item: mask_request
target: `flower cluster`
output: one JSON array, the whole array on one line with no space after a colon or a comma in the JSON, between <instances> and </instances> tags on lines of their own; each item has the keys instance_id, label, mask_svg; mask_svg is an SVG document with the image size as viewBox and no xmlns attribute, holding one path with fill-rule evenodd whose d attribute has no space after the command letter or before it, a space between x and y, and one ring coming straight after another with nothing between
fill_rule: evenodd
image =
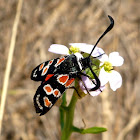
<instances>
[{"instance_id":1,"label":"flower cluster","mask_svg":"<svg viewBox=\"0 0 140 140\"><path fill-rule=\"evenodd\" d=\"M101 83L101 87L97 90L95 91L91 91L89 90L95 87L95 85L88 77L84 76L81 76L82 80L82 81L79 81L80 88L82 89L85 94L87 94L87 91L83 85L83 81L84 82L84 84L89 91L90 95L95 96L96 96L102 92L105 88L105 85L109 82L111 88L114 92L115 91L122 86L122 78L120 74L117 71L113 70L113 67L116 66L120 66L122 65L124 61L123 57L120 56L118 52L113 52L109 54L109 56L100 48L96 47L93 52L91 56L93 57L93 64L94 62L93 69L94 73L95 72L99 79ZM83 56L90 53L94 46L89 44L83 43L70 43L71 48L70 46L69 50L66 46L57 44L52 44L49 49L48 51L52 52L53 53L61 54L65 55L69 55L73 53L82 53ZM86 69L84 73L85 73L88 75L90 75L89 71L87 70ZM99 63L95 64L95 62L94 64L95 60L99 60L97 62ZM93 80L94 82L94 77Z\"/></svg>"}]
</instances>

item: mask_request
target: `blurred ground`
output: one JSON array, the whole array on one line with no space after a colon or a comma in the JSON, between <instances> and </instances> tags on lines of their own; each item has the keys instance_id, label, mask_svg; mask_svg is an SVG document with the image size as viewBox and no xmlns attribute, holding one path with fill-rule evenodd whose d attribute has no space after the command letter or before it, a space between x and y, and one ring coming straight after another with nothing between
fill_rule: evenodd
<instances>
[{"instance_id":1,"label":"blurred ground","mask_svg":"<svg viewBox=\"0 0 140 140\"><path fill-rule=\"evenodd\" d=\"M2 129L2 140L60 140L60 135L59 116L58 107L53 107L46 115L39 117L35 112L33 105L32 99L39 84L30 80L30 73L35 66L46 60L60 56L48 53L48 47L54 43L67 45L71 42L82 42L90 44L94 44L98 38L105 29L109 25L109 21L106 15L111 15L115 21L114 29L106 35L104 39L100 42L98 46L104 49L108 53L115 51L119 51L126 61L123 66L117 69L121 74L123 78L123 86L115 92L109 91L104 92L98 97L94 97L87 96L81 100L78 101L75 113L75 126L84 127L82 120L83 118L87 127L96 126L103 126L109 129L108 131L102 134L93 135L87 134L89 135L72 134L71 140L95 140L107 140L106 138L113 140L140 140L140 120L135 125L133 122L140 117L140 66L139 68L140 60L140 8L140 0L95 0L81 0L77 1L73 0L67 1L69 0L24 0L21 15L16 43L9 84L8 93ZM4 75L8 53L11 36L12 28L16 12L17 0L1 0L0 5L0 82L1 80L0 89L2 89ZM128 129L127 127L129 123L130 127ZM68 96L70 99L71 93Z\"/></svg>"}]
</instances>

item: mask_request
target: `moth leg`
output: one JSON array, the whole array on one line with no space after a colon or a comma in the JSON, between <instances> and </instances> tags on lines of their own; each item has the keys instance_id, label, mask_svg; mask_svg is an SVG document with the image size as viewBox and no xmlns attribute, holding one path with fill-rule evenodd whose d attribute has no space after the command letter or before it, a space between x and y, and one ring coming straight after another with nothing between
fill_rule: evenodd
<instances>
[{"instance_id":1,"label":"moth leg","mask_svg":"<svg viewBox=\"0 0 140 140\"><path fill-rule=\"evenodd\" d=\"M81 71L81 75L88 77L92 82L95 86L96 84L91 77L86 74L82 72Z\"/></svg>"},{"instance_id":2,"label":"moth leg","mask_svg":"<svg viewBox=\"0 0 140 140\"><path fill-rule=\"evenodd\" d=\"M98 56L92 58L98 58L105 54L105 53L101 54Z\"/></svg>"},{"instance_id":3,"label":"moth leg","mask_svg":"<svg viewBox=\"0 0 140 140\"><path fill-rule=\"evenodd\" d=\"M80 94L79 94L77 89L73 86L68 88L74 89L80 98L81 98Z\"/></svg>"},{"instance_id":4,"label":"moth leg","mask_svg":"<svg viewBox=\"0 0 140 140\"><path fill-rule=\"evenodd\" d=\"M84 82L81 80L82 83L88 94L90 95L89 91L86 86Z\"/></svg>"},{"instance_id":5,"label":"moth leg","mask_svg":"<svg viewBox=\"0 0 140 140\"><path fill-rule=\"evenodd\" d=\"M91 77L86 74L82 72L81 71L81 75L88 77L92 82L95 86L97 85L93 80ZM95 91L95 88L93 88L88 91L83 81L81 80L85 88L88 92L89 95L89 91ZM99 88L99 89L101 92L103 91Z\"/></svg>"},{"instance_id":6,"label":"moth leg","mask_svg":"<svg viewBox=\"0 0 140 140\"><path fill-rule=\"evenodd\" d=\"M81 81L88 94L90 94L88 89L87 88L85 84L82 80L81 75L83 75L87 77L89 76L87 75L86 74L81 72L79 76L78 74L78 77ZM91 78L91 80L92 80L92 79Z\"/></svg>"}]
</instances>

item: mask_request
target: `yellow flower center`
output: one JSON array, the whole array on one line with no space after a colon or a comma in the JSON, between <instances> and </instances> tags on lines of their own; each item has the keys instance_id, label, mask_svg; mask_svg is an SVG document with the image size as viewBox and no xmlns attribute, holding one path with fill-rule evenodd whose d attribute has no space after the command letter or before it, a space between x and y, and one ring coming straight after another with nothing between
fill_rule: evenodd
<instances>
[{"instance_id":1,"label":"yellow flower center","mask_svg":"<svg viewBox=\"0 0 140 140\"><path fill-rule=\"evenodd\" d=\"M113 68L112 64L110 62L106 61L105 61L102 67L104 67L104 69L106 72L111 73L111 71Z\"/></svg>"},{"instance_id":2,"label":"yellow flower center","mask_svg":"<svg viewBox=\"0 0 140 140\"><path fill-rule=\"evenodd\" d=\"M80 52L80 49L77 47L71 46L69 49L69 54Z\"/></svg>"}]
</instances>

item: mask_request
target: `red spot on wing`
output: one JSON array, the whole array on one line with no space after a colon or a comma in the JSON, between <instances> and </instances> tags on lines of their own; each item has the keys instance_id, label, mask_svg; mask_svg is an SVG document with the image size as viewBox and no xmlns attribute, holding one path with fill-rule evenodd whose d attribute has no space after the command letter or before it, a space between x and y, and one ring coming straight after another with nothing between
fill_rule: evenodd
<instances>
[{"instance_id":1,"label":"red spot on wing","mask_svg":"<svg viewBox=\"0 0 140 140\"><path fill-rule=\"evenodd\" d=\"M46 96L44 99L44 104L46 107L50 107L52 104L50 100L49 102L49 100Z\"/></svg>"},{"instance_id":2,"label":"red spot on wing","mask_svg":"<svg viewBox=\"0 0 140 140\"><path fill-rule=\"evenodd\" d=\"M55 89L54 92L54 96L56 97L60 97L61 95L60 91L57 89Z\"/></svg>"},{"instance_id":3,"label":"red spot on wing","mask_svg":"<svg viewBox=\"0 0 140 140\"><path fill-rule=\"evenodd\" d=\"M42 72L42 75L45 75L47 72L49 68L48 66L45 66Z\"/></svg>"},{"instance_id":4,"label":"red spot on wing","mask_svg":"<svg viewBox=\"0 0 140 140\"><path fill-rule=\"evenodd\" d=\"M49 61L49 65L50 65L54 62L53 61L54 60Z\"/></svg>"},{"instance_id":5,"label":"red spot on wing","mask_svg":"<svg viewBox=\"0 0 140 140\"><path fill-rule=\"evenodd\" d=\"M57 96L59 93L59 91L57 90L54 91L55 96Z\"/></svg>"},{"instance_id":6,"label":"red spot on wing","mask_svg":"<svg viewBox=\"0 0 140 140\"><path fill-rule=\"evenodd\" d=\"M57 66L61 64L65 59L65 57L61 57L63 58L58 59L56 65L54 66Z\"/></svg>"},{"instance_id":7,"label":"red spot on wing","mask_svg":"<svg viewBox=\"0 0 140 140\"><path fill-rule=\"evenodd\" d=\"M52 94L53 90L51 86L48 84L43 87L43 88L47 95L48 95Z\"/></svg>"},{"instance_id":8,"label":"red spot on wing","mask_svg":"<svg viewBox=\"0 0 140 140\"><path fill-rule=\"evenodd\" d=\"M54 74L48 74L45 79L45 81L49 80Z\"/></svg>"},{"instance_id":9,"label":"red spot on wing","mask_svg":"<svg viewBox=\"0 0 140 140\"><path fill-rule=\"evenodd\" d=\"M44 66L44 63L42 63L39 68L40 71Z\"/></svg>"},{"instance_id":10,"label":"red spot on wing","mask_svg":"<svg viewBox=\"0 0 140 140\"><path fill-rule=\"evenodd\" d=\"M45 68L43 72L44 73L49 69L47 68Z\"/></svg>"},{"instance_id":11,"label":"red spot on wing","mask_svg":"<svg viewBox=\"0 0 140 140\"><path fill-rule=\"evenodd\" d=\"M45 88L47 92L51 92L52 91L50 87L48 86L45 87Z\"/></svg>"},{"instance_id":12,"label":"red spot on wing","mask_svg":"<svg viewBox=\"0 0 140 140\"><path fill-rule=\"evenodd\" d=\"M62 84L64 84L68 81L69 77L68 75L60 75L58 78L58 82Z\"/></svg>"},{"instance_id":13,"label":"red spot on wing","mask_svg":"<svg viewBox=\"0 0 140 140\"><path fill-rule=\"evenodd\" d=\"M72 84L75 79L73 78L72 78L66 82L65 86L68 87Z\"/></svg>"}]
</instances>

